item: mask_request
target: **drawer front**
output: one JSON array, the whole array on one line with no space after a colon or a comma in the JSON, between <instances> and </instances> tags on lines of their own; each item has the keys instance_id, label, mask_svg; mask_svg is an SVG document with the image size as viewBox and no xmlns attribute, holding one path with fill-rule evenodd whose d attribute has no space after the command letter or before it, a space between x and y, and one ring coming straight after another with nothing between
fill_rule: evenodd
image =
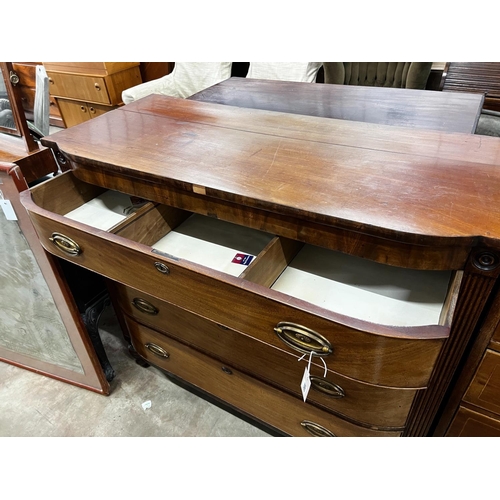
<instances>
[{"instance_id":1,"label":"drawer front","mask_svg":"<svg viewBox=\"0 0 500 500\"><path fill-rule=\"evenodd\" d=\"M242 371L282 388L301 398L300 384L308 359L298 363L299 357L243 334L208 320L131 288L111 284L122 310L139 322L176 338L210 354ZM347 378L330 370L324 379L324 365L315 357L311 368L311 374L314 378L307 400L334 412L375 427L403 427L413 400L417 391L413 389L395 389L366 384Z\"/></svg>"},{"instance_id":2,"label":"drawer front","mask_svg":"<svg viewBox=\"0 0 500 500\"><path fill-rule=\"evenodd\" d=\"M320 434L332 433L337 437L372 436L399 436L401 432L391 432L375 431L361 427L329 414L302 401L252 378L201 353L134 322L130 321L128 324L133 346L141 356L153 364L175 375L252 417L268 424L287 434L294 436L309 436L316 432Z\"/></svg>"},{"instance_id":3,"label":"drawer front","mask_svg":"<svg viewBox=\"0 0 500 500\"><path fill-rule=\"evenodd\" d=\"M500 415L500 354L490 350L487 350L464 397L464 401L471 403L479 407L496 413Z\"/></svg>"},{"instance_id":4,"label":"drawer front","mask_svg":"<svg viewBox=\"0 0 500 500\"><path fill-rule=\"evenodd\" d=\"M57 97L63 97L104 104L111 104L105 79L98 77L78 75L51 72L47 72L50 84L49 89L51 94Z\"/></svg>"},{"instance_id":5,"label":"drawer front","mask_svg":"<svg viewBox=\"0 0 500 500\"><path fill-rule=\"evenodd\" d=\"M227 327L294 354L298 351L283 341L275 330L280 322L289 322L307 327L320 335L331 345L331 353L325 359L329 367L336 372L368 383L392 387L425 388L444 338L415 338L393 336L365 331L362 327L377 327L357 320L350 326L348 317L345 324L332 320L329 314L311 313L307 308L307 304L261 286L212 271L185 261L176 260L152 253L151 248L114 235L99 231L44 210L29 202L24 195L23 202L28 209L43 246L50 252L119 282L171 303ZM54 232L61 233L79 243L80 251L78 255L72 256L55 246L51 240ZM168 273L159 272L157 264L168 266ZM394 329L393 334L397 335L399 331Z\"/></svg>"},{"instance_id":6,"label":"drawer front","mask_svg":"<svg viewBox=\"0 0 500 500\"><path fill-rule=\"evenodd\" d=\"M116 109L116 106L111 106L101 105L97 104L87 103L87 106L89 114L91 118L95 118L114 109Z\"/></svg>"},{"instance_id":7,"label":"drawer front","mask_svg":"<svg viewBox=\"0 0 500 500\"><path fill-rule=\"evenodd\" d=\"M500 323L499 323L496 328L491 339L491 341L500 345Z\"/></svg>"},{"instance_id":8,"label":"drawer front","mask_svg":"<svg viewBox=\"0 0 500 500\"><path fill-rule=\"evenodd\" d=\"M500 437L500 421L489 417L480 413L461 406L458 411L446 435L448 437Z\"/></svg>"},{"instance_id":9,"label":"drawer front","mask_svg":"<svg viewBox=\"0 0 500 500\"><path fill-rule=\"evenodd\" d=\"M62 114L66 127L70 127L84 122L110 111L116 108L113 106L106 106L104 105L87 103L82 101L76 101L65 99L57 98L57 104Z\"/></svg>"},{"instance_id":10,"label":"drawer front","mask_svg":"<svg viewBox=\"0 0 500 500\"><path fill-rule=\"evenodd\" d=\"M92 119L86 102L83 102L57 98L56 100L63 119L66 127L71 127Z\"/></svg>"}]
</instances>

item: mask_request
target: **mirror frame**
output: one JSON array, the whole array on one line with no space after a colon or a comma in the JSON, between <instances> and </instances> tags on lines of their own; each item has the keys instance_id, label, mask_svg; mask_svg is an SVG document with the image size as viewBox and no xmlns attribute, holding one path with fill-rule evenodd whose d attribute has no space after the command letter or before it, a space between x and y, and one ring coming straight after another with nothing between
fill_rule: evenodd
<instances>
[{"instance_id":1,"label":"mirror frame","mask_svg":"<svg viewBox=\"0 0 500 500\"><path fill-rule=\"evenodd\" d=\"M11 62L0 62L0 66L2 73L15 122L16 129L10 129L6 127L0 127L0 132L21 137L24 141L27 152L28 153L39 150L39 146L32 136L27 123L22 104L21 96L19 92L19 87L16 87L17 83L14 85L10 80L11 71L14 75L13 67Z\"/></svg>"}]
</instances>

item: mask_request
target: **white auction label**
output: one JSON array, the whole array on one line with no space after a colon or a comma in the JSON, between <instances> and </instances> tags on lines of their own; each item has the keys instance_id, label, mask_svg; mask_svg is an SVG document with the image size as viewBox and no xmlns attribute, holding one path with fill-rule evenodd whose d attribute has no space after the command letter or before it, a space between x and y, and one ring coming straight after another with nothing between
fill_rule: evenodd
<instances>
[{"instance_id":1,"label":"white auction label","mask_svg":"<svg viewBox=\"0 0 500 500\"><path fill-rule=\"evenodd\" d=\"M301 389L303 397L304 402L306 401L309 390L311 385L309 368L310 367L306 366L304 372L304 373L301 384Z\"/></svg>"},{"instance_id":2,"label":"white auction label","mask_svg":"<svg viewBox=\"0 0 500 500\"><path fill-rule=\"evenodd\" d=\"M7 220L17 220L17 217L13 207L10 201L4 199L0 199L0 206L2 209L5 215Z\"/></svg>"}]
</instances>

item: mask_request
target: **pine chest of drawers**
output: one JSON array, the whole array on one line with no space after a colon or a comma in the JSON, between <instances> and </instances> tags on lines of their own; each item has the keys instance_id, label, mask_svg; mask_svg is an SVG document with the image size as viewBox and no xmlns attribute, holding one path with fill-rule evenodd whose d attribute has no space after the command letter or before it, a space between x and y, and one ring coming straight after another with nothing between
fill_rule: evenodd
<instances>
[{"instance_id":1,"label":"pine chest of drawers","mask_svg":"<svg viewBox=\"0 0 500 500\"><path fill-rule=\"evenodd\" d=\"M155 96L151 96L44 139L66 171L22 196L43 246L50 252L105 276L126 337L136 355L180 378L251 417L289 435L384 436L427 436L467 344L472 339L498 276L500 224L500 147L496 139L457 134L446 134L254 110ZM308 366L310 389L304 402L303 374Z\"/></svg>"}]
</instances>

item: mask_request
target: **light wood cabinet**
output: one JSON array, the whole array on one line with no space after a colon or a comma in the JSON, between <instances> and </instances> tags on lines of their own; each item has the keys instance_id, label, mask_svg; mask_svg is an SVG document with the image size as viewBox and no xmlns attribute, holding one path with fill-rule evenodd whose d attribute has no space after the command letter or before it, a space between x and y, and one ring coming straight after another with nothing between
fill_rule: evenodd
<instances>
[{"instance_id":1,"label":"light wood cabinet","mask_svg":"<svg viewBox=\"0 0 500 500\"><path fill-rule=\"evenodd\" d=\"M139 63L44 63L49 79L51 96L56 100L66 127L70 127L86 121L122 105L121 92L142 82Z\"/></svg>"},{"instance_id":2,"label":"light wood cabinet","mask_svg":"<svg viewBox=\"0 0 500 500\"><path fill-rule=\"evenodd\" d=\"M67 171L22 196L43 246L54 255L106 276L115 308L133 354L286 435L387 436L427 436L468 343L486 312L500 271L500 228L496 222L500 206L500 180L495 163L500 151L498 141L482 138L479 159L474 136L422 132L382 126L372 127L367 139L365 124L216 105L153 95L43 140L64 159ZM304 403L300 384L309 359L311 388ZM478 161L473 194L465 173ZM481 209L486 204L491 208L487 217Z\"/></svg>"}]
</instances>

